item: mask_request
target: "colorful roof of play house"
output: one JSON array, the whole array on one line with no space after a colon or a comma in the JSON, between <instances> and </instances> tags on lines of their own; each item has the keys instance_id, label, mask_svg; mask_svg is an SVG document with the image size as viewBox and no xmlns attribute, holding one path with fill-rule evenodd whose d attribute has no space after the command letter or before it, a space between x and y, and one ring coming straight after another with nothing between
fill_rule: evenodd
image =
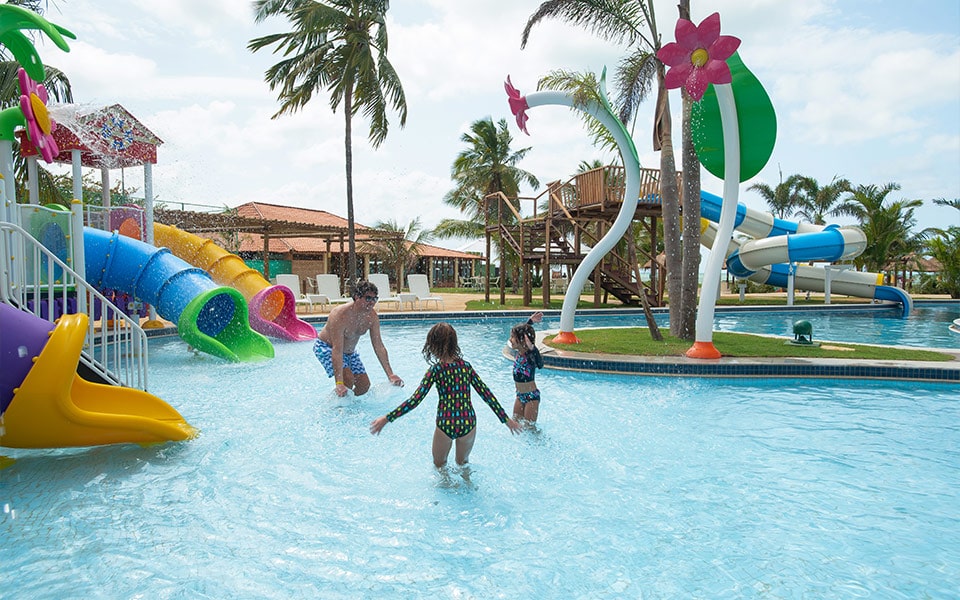
<instances>
[{"instance_id":1,"label":"colorful roof of play house","mask_svg":"<svg viewBox=\"0 0 960 600\"><path fill-rule=\"evenodd\" d=\"M140 166L146 163L157 164L157 147L163 142L119 104L96 107L66 104L48 106L50 115L57 124L53 136L60 151L54 161L71 164L71 150L81 150L81 166L107 169ZM36 148L26 135L24 130L17 130L22 156L34 156L38 154Z\"/></svg>"}]
</instances>

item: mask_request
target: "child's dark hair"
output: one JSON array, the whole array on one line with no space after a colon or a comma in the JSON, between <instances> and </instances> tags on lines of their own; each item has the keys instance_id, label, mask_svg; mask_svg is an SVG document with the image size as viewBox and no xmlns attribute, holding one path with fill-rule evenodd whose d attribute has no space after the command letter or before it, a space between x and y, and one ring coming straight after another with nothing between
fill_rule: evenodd
<instances>
[{"instance_id":1,"label":"child's dark hair","mask_svg":"<svg viewBox=\"0 0 960 600\"><path fill-rule=\"evenodd\" d=\"M520 340L529 339L531 343L536 343L536 336L534 328L528 323L523 323L512 328L511 333L512 338ZM516 350L524 350L524 348L519 348Z\"/></svg>"},{"instance_id":2,"label":"child's dark hair","mask_svg":"<svg viewBox=\"0 0 960 600\"><path fill-rule=\"evenodd\" d=\"M430 329L427 335L426 341L422 349L422 353L426 361L431 364L436 364L442 358L451 358L462 359L462 354L458 342L457 334L454 328L446 322L439 322Z\"/></svg>"}]
</instances>

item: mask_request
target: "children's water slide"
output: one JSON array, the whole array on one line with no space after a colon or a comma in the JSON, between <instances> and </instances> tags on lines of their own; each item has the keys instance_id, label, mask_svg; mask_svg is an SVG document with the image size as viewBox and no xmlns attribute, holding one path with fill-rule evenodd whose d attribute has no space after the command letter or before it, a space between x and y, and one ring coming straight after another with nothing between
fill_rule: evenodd
<instances>
[{"instance_id":1,"label":"children's water slide","mask_svg":"<svg viewBox=\"0 0 960 600\"><path fill-rule=\"evenodd\" d=\"M771 213L750 209L739 202L735 224L736 230L755 239L743 242L735 239L727 250L727 269L733 276L779 287L788 287L791 264L817 261L832 262L852 259L864 251L867 239L858 227L821 226L788 221L774 217ZM900 287L882 285L883 274L838 269L829 273L821 266L794 265L794 286L797 290L820 292L826 291L826 281L829 276L831 293L896 302L902 304L905 318L912 309L912 297ZM701 217L713 223L719 222L722 198L706 192L701 192ZM702 243L709 248L713 246L715 227L706 227L702 232Z\"/></svg>"},{"instance_id":2,"label":"children's water slide","mask_svg":"<svg viewBox=\"0 0 960 600\"><path fill-rule=\"evenodd\" d=\"M212 241L174 227L154 223L154 242L156 246L169 248L172 253L194 266L205 270L216 283L232 287L240 291L249 304L249 323L254 330L272 337L295 341L315 340L317 333L313 326L299 319L296 314L296 301L292 291L285 286L271 285L258 271L247 266L241 258L220 247Z\"/></svg>"},{"instance_id":3,"label":"children's water slide","mask_svg":"<svg viewBox=\"0 0 960 600\"><path fill-rule=\"evenodd\" d=\"M232 288L217 286L203 270L193 267L164 248L158 248L132 238L92 228L84 227L85 278L97 288L124 291L154 306L161 317L176 324L180 337L196 349L232 361L243 361L274 357L274 348L267 338L249 327L246 302L240 292Z\"/></svg>"},{"instance_id":4,"label":"children's water slide","mask_svg":"<svg viewBox=\"0 0 960 600\"><path fill-rule=\"evenodd\" d=\"M185 440L197 433L176 410L162 400L144 391L123 387L90 382L77 375L77 368L88 324L88 317L83 314L62 315L55 324L0 302L0 412L2 419L0 430L0 446L15 448L47 448L87 446L120 443L154 443Z\"/></svg>"}]
</instances>

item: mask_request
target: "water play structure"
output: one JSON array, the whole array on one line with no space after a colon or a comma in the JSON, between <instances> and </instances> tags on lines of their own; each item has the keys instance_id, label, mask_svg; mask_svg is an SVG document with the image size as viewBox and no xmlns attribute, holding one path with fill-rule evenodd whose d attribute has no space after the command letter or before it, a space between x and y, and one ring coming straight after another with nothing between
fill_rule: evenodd
<instances>
[{"instance_id":1,"label":"water play structure","mask_svg":"<svg viewBox=\"0 0 960 600\"><path fill-rule=\"evenodd\" d=\"M883 285L883 274L857 271L850 264L813 266L796 263L848 261L860 255L866 246L866 237L859 228L851 226L843 227L835 225L823 226L780 219L767 212L750 209L740 202L737 206L734 229L750 238L746 240L735 238L731 240L725 254L728 271L735 277L773 286L797 290L840 294L882 301L892 301L902 305L904 318L912 311L912 297L900 287ZM701 191L701 215L705 223L701 228L701 241L705 247L713 248L716 238L716 222L720 219L721 199L713 194Z\"/></svg>"},{"instance_id":2,"label":"water play structure","mask_svg":"<svg viewBox=\"0 0 960 600\"><path fill-rule=\"evenodd\" d=\"M120 443L152 443L186 440L197 433L174 408L162 400L144 391L120 386L99 384L85 380L77 372L87 326L87 316L83 314L65 314L54 324L0 302L0 359L4 367L0 370L0 409L3 425L0 429L0 446L15 448L40 448L86 446Z\"/></svg>"},{"instance_id":3,"label":"water play structure","mask_svg":"<svg viewBox=\"0 0 960 600\"><path fill-rule=\"evenodd\" d=\"M574 107L597 119L613 136L616 141L624 165L626 186L622 204L612 226L588 253L574 273L564 297L559 333L554 340L560 343L574 343L579 342L574 333L575 311L582 291L592 271L623 236L630 224L638 201L640 185L640 169L639 158L631 137L612 110L606 95L604 70L596 98L584 102L576 99L572 93L553 91L536 92L523 97L514 86L508 76L505 86L509 104L520 129L526 134L527 109L543 105L557 105Z\"/></svg>"},{"instance_id":4,"label":"water play structure","mask_svg":"<svg viewBox=\"0 0 960 600\"><path fill-rule=\"evenodd\" d=\"M272 285L256 270L251 268L238 256L229 252L210 240L171 226L154 223L154 242L156 246L168 248L172 253L194 266L205 270L216 283L233 287L239 291L249 304L249 324L254 330L268 336L294 341L302 341L316 338L316 331L313 326L298 318L296 314L296 299L291 289L281 285Z\"/></svg>"},{"instance_id":5,"label":"water play structure","mask_svg":"<svg viewBox=\"0 0 960 600\"><path fill-rule=\"evenodd\" d=\"M194 348L228 360L241 361L273 357L273 347L266 338L249 327L246 302L240 292L232 288L216 285L207 273L201 269L193 267L164 248L158 248L115 232L107 232L87 227L84 231L86 279L98 288L122 290L156 307L158 315L176 324L179 335Z\"/></svg>"},{"instance_id":6,"label":"water play structure","mask_svg":"<svg viewBox=\"0 0 960 600\"><path fill-rule=\"evenodd\" d=\"M53 163L62 153L74 164L74 196L81 199L80 146L59 146L55 136L59 125L47 109L48 93L42 83L46 72L32 43L20 30L36 30L50 39L63 51L70 51L64 38L76 39L72 33L21 7L0 4L0 41L23 67L16 73L21 93L19 105L0 110L0 446L19 448L51 448L126 443L148 444L189 439L197 433L173 407L146 391L147 338L137 318L126 314L107 297L84 279L84 212L79 199L69 207L38 207L37 158ZM17 204L12 156L13 140L19 137L26 162L30 204ZM117 259L117 246L92 267L122 284L122 272L149 273L146 262L134 268ZM224 321L224 301L216 301L217 317L205 319L218 325ZM124 148L111 142L112 130L102 129L105 145ZM10 460L0 456L0 468L9 466ZM205 324L196 329L213 329ZM104 190L110 188L104 176Z\"/></svg>"}]
</instances>

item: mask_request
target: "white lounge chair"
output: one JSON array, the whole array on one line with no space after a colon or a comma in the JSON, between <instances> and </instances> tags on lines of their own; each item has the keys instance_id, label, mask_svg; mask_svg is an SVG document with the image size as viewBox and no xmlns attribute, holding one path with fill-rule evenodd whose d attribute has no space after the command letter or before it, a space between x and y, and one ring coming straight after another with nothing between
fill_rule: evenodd
<instances>
[{"instance_id":1,"label":"white lounge chair","mask_svg":"<svg viewBox=\"0 0 960 600\"><path fill-rule=\"evenodd\" d=\"M292 291L297 306L304 305L308 306L311 313L315 302L303 294L301 289L299 276L294 274L278 274L276 277L276 284L284 286L288 288Z\"/></svg>"},{"instance_id":2,"label":"white lounge chair","mask_svg":"<svg viewBox=\"0 0 960 600\"><path fill-rule=\"evenodd\" d=\"M432 295L429 286L428 280L426 274L409 274L407 277L408 286L412 294L416 295L418 303L422 303L425 305L430 302L434 302L439 310L443 308L443 297Z\"/></svg>"},{"instance_id":3,"label":"white lounge chair","mask_svg":"<svg viewBox=\"0 0 960 600\"><path fill-rule=\"evenodd\" d=\"M391 289L389 282L389 276L386 274L369 274L368 281L372 283L377 287L379 296L378 303L395 303L398 310L402 310L402 303L400 297L394 294Z\"/></svg>"},{"instance_id":4,"label":"white lounge chair","mask_svg":"<svg viewBox=\"0 0 960 600\"><path fill-rule=\"evenodd\" d=\"M326 298L328 303L333 304L338 304L350 302L352 298L348 296L341 296L339 275L334 274L317 274L315 281L318 294Z\"/></svg>"}]
</instances>

